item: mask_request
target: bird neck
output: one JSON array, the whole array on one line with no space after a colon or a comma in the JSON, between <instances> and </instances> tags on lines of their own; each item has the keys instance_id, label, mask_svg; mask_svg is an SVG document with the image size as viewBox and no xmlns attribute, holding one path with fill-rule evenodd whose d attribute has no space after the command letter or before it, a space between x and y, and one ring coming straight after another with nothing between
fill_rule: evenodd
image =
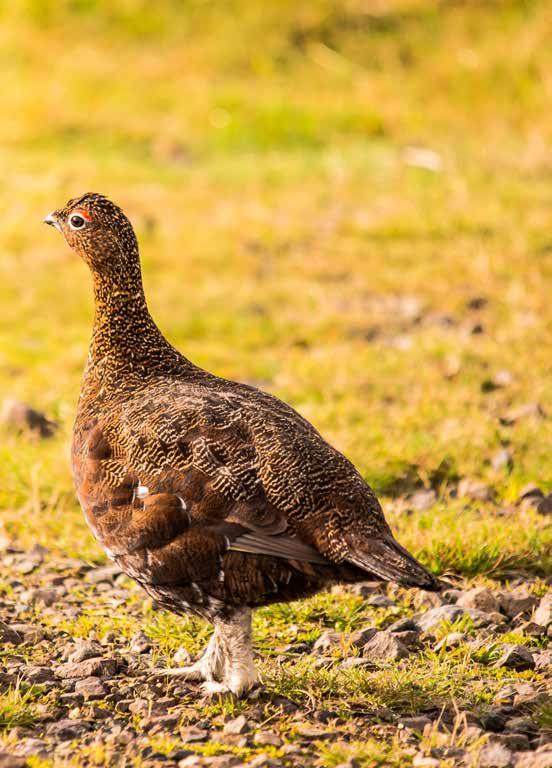
<instances>
[{"instance_id":1,"label":"bird neck","mask_svg":"<svg viewBox=\"0 0 552 768\"><path fill-rule=\"evenodd\" d=\"M95 312L93 329L86 372L96 371L102 379L117 378L123 373L130 373L134 370L142 373L157 367L176 352L166 340L149 313L143 289L141 277L139 272L135 275L94 275L94 296Z\"/></svg>"}]
</instances>

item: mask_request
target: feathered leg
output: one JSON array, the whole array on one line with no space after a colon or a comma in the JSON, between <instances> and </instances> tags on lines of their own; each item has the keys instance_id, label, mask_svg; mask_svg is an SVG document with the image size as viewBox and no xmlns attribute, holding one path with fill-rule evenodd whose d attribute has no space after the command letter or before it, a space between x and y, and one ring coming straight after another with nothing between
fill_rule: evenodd
<instances>
[{"instance_id":1,"label":"feathered leg","mask_svg":"<svg viewBox=\"0 0 552 768\"><path fill-rule=\"evenodd\" d=\"M181 677L191 681L203 681L202 689L207 693L211 694L231 692L239 696L251 689L258 681L258 676L254 665L251 632L251 608L240 608L229 619L215 619L213 634L202 656L192 665L180 668L159 670L159 673L169 676Z\"/></svg>"}]
</instances>

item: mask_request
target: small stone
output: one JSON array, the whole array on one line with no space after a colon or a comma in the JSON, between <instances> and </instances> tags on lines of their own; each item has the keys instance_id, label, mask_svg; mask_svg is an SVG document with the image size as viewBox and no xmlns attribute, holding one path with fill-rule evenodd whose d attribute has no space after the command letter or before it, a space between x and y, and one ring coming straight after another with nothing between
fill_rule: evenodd
<instances>
[{"instance_id":1,"label":"small stone","mask_svg":"<svg viewBox=\"0 0 552 768\"><path fill-rule=\"evenodd\" d=\"M374 594L368 598L365 602L365 604L374 607L392 607L396 603L385 595L379 594Z\"/></svg>"},{"instance_id":2,"label":"small stone","mask_svg":"<svg viewBox=\"0 0 552 768\"><path fill-rule=\"evenodd\" d=\"M206 741L209 735L209 731L204 729L192 726L182 730L180 734L181 740L184 743L197 743L201 742Z\"/></svg>"},{"instance_id":3,"label":"small stone","mask_svg":"<svg viewBox=\"0 0 552 768\"><path fill-rule=\"evenodd\" d=\"M77 680L75 684L75 693L82 695L85 701L105 698L106 690L104 686L97 677L88 677L81 680Z\"/></svg>"},{"instance_id":4,"label":"small stone","mask_svg":"<svg viewBox=\"0 0 552 768\"><path fill-rule=\"evenodd\" d=\"M49 419L42 413L34 409L25 403L11 398L4 399L0 413L0 423L14 428L18 430L28 430L35 433L42 438L48 438L54 435L57 429L57 424Z\"/></svg>"},{"instance_id":5,"label":"small stone","mask_svg":"<svg viewBox=\"0 0 552 768\"><path fill-rule=\"evenodd\" d=\"M535 653L534 657L535 665L536 670L546 670L552 667L552 650L546 649L539 652Z\"/></svg>"},{"instance_id":6,"label":"small stone","mask_svg":"<svg viewBox=\"0 0 552 768\"><path fill-rule=\"evenodd\" d=\"M102 656L103 650L102 646L95 641L88 640L84 640L79 642L71 653L67 657L69 662L78 663L90 659L100 657Z\"/></svg>"},{"instance_id":7,"label":"small stone","mask_svg":"<svg viewBox=\"0 0 552 768\"><path fill-rule=\"evenodd\" d=\"M522 733L533 734L537 729L535 725L532 720L526 717L514 717L507 720L505 724L505 729L511 731Z\"/></svg>"},{"instance_id":8,"label":"small stone","mask_svg":"<svg viewBox=\"0 0 552 768\"><path fill-rule=\"evenodd\" d=\"M513 752L526 750L530 749L530 743L527 735L520 733L509 732L511 733L502 733L493 735L490 741L501 745Z\"/></svg>"},{"instance_id":9,"label":"small stone","mask_svg":"<svg viewBox=\"0 0 552 768\"><path fill-rule=\"evenodd\" d=\"M303 738L310 740L333 739L335 736L335 732L329 731L325 729L310 725L307 723L305 724L300 724L296 730L297 734Z\"/></svg>"},{"instance_id":10,"label":"small stone","mask_svg":"<svg viewBox=\"0 0 552 768\"><path fill-rule=\"evenodd\" d=\"M11 629L15 631L22 636L24 642L35 644L41 641L45 636L44 632L41 628L31 624L25 623L15 623L11 625Z\"/></svg>"},{"instance_id":11,"label":"small stone","mask_svg":"<svg viewBox=\"0 0 552 768\"><path fill-rule=\"evenodd\" d=\"M98 584L102 582L112 583L116 577L122 572L118 565L108 565L98 568L94 568L87 573L85 577L87 581L94 584Z\"/></svg>"},{"instance_id":12,"label":"small stone","mask_svg":"<svg viewBox=\"0 0 552 768\"><path fill-rule=\"evenodd\" d=\"M255 733L253 738L254 742L257 746L272 746L278 748L282 745L282 741L280 737L275 733L271 731L259 731Z\"/></svg>"},{"instance_id":13,"label":"small stone","mask_svg":"<svg viewBox=\"0 0 552 768\"><path fill-rule=\"evenodd\" d=\"M399 724L403 727L417 732L422 733L424 729L431 721L428 717L421 715L419 716L405 717L399 718Z\"/></svg>"},{"instance_id":14,"label":"small stone","mask_svg":"<svg viewBox=\"0 0 552 768\"><path fill-rule=\"evenodd\" d=\"M409 655L409 651L406 647L394 634L387 631L379 631L363 646L363 656L366 658L384 661L396 661L405 658Z\"/></svg>"},{"instance_id":15,"label":"small stone","mask_svg":"<svg viewBox=\"0 0 552 768\"><path fill-rule=\"evenodd\" d=\"M42 684L48 682L52 682L56 679L53 671L50 667L36 666L28 666L22 675L26 682L33 684Z\"/></svg>"},{"instance_id":16,"label":"small stone","mask_svg":"<svg viewBox=\"0 0 552 768\"><path fill-rule=\"evenodd\" d=\"M144 633L140 631L135 634L131 639L130 648L131 651L137 653L145 653L149 652L152 648L151 640Z\"/></svg>"},{"instance_id":17,"label":"small stone","mask_svg":"<svg viewBox=\"0 0 552 768\"><path fill-rule=\"evenodd\" d=\"M505 468L512 469L514 463L512 454L509 450L504 448L499 450L495 452L491 458L491 466L497 471L501 470Z\"/></svg>"},{"instance_id":18,"label":"small stone","mask_svg":"<svg viewBox=\"0 0 552 768\"><path fill-rule=\"evenodd\" d=\"M530 614L537 605L539 600L534 596L521 592L504 592L498 593L498 599L502 611L511 619L521 613Z\"/></svg>"},{"instance_id":19,"label":"small stone","mask_svg":"<svg viewBox=\"0 0 552 768\"><path fill-rule=\"evenodd\" d=\"M417 512L422 512L428 510L436 503L437 497L436 492L432 489L425 489L416 492L409 498L408 503L410 508Z\"/></svg>"},{"instance_id":20,"label":"small stone","mask_svg":"<svg viewBox=\"0 0 552 768\"><path fill-rule=\"evenodd\" d=\"M478 764L480 768L509 768L513 762L513 756L510 750L498 743L492 743L484 746L479 755L479 760Z\"/></svg>"},{"instance_id":21,"label":"small stone","mask_svg":"<svg viewBox=\"0 0 552 768\"><path fill-rule=\"evenodd\" d=\"M546 415L544 410L540 404L535 402L531 402L510 408L506 411L503 414L500 418L501 423L506 426L511 426L522 420L529 418L533 418L538 419L542 418Z\"/></svg>"},{"instance_id":22,"label":"small stone","mask_svg":"<svg viewBox=\"0 0 552 768\"><path fill-rule=\"evenodd\" d=\"M47 607L51 606L58 600L60 596L56 590L52 589L41 589L37 588L28 590L21 595L21 600L27 604L34 605L39 605L41 604Z\"/></svg>"},{"instance_id":23,"label":"small stone","mask_svg":"<svg viewBox=\"0 0 552 768\"><path fill-rule=\"evenodd\" d=\"M545 752L529 752L524 754L518 755L516 759L515 768L552 768L552 750L549 743Z\"/></svg>"},{"instance_id":24,"label":"small stone","mask_svg":"<svg viewBox=\"0 0 552 768\"><path fill-rule=\"evenodd\" d=\"M68 663L58 666L55 670L56 676L63 679L69 679L74 678L78 679L90 677L111 677L116 673L117 664L114 659L100 658L91 658L78 663Z\"/></svg>"},{"instance_id":25,"label":"small stone","mask_svg":"<svg viewBox=\"0 0 552 768\"><path fill-rule=\"evenodd\" d=\"M4 751L0 751L0 768L26 768L27 764L27 760L23 757L12 755Z\"/></svg>"},{"instance_id":26,"label":"small stone","mask_svg":"<svg viewBox=\"0 0 552 768\"><path fill-rule=\"evenodd\" d=\"M239 734L247 733L250 729L249 723L244 715L241 715L225 723L223 730L224 734L235 735L241 735Z\"/></svg>"},{"instance_id":27,"label":"small stone","mask_svg":"<svg viewBox=\"0 0 552 768\"><path fill-rule=\"evenodd\" d=\"M78 719L63 719L56 722L49 724L47 728L47 735L52 736L61 741L68 741L77 738L85 732L90 729L90 725L86 720Z\"/></svg>"},{"instance_id":28,"label":"small stone","mask_svg":"<svg viewBox=\"0 0 552 768\"><path fill-rule=\"evenodd\" d=\"M435 651L441 650L443 648L453 648L457 647L463 643L466 639L465 633L459 632L451 632L439 641L435 647Z\"/></svg>"},{"instance_id":29,"label":"small stone","mask_svg":"<svg viewBox=\"0 0 552 768\"><path fill-rule=\"evenodd\" d=\"M426 756L422 754L418 754L413 757L412 765L416 768L439 768L441 761L438 759L430 756Z\"/></svg>"},{"instance_id":30,"label":"small stone","mask_svg":"<svg viewBox=\"0 0 552 768\"><path fill-rule=\"evenodd\" d=\"M528 669L533 669L535 665L532 654L526 646L513 644L511 645L502 645L503 653L496 662L492 665L497 668L503 667L513 669L520 671Z\"/></svg>"},{"instance_id":31,"label":"small stone","mask_svg":"<svg viewBox=\"0 0 552 768\"><path fill-rule=\"evenodd\" d=\"M0 642L5 643L11 643L15 645L21 644L23 641L23 639L19 633L13 629L7 624L0 620Z\"/></svg>"},{"instance_id":32,"label":"small stone","mask_svg":"<svg viewBox=\"0 0 552 768\"><path fill-rule=\"evenodd\" d=\"M494 491L489 485L479 480L467 478L463 478L458 484L457 493L459 498L467 498L479 501L491 501L494 496Z\"/></svg>"},{"instance_id":33,"label":"small stone","mask_svg":"<svg viewBox=\"0 0 552 768\"><path fill-rule=\"evenodd\" d=\"M366 627L355 631L350 634L349 639L352 647L360 649L376 634L378 630L374 627Z\"/></svg>"},{"instance_id":34,"label":"small stone","mask_svg":"<svg viewBox=\"0 0 552 768\"><path fill-rule=\"evenodd\" d=\"M537 512L542 515L552 515L552 494L550 494L538 502L537 508Z\"/></svg>"},{"instance_id":35,"label":"small stone","mask_svg":"<svg viewBox=\"0 0 552 768\"><path fill-rule=\"evenodd\" d=\"M467 614L462 607L455 605L448 604L431 609L423 614L418 614L412 618L420 630L424 632L428 632L438 628L444 621L453 623Z\"/></svg>"},{"instance_id":36,"label":"small stone","mask_svg":"<svg viewBox=\"0 0 552 768\"><path fill-rule=\"evenodd\" d=\"M343 642L343 634L333 630L325 630L320 636L313 645L312 649L314 653L323 653L333 648L341 646Z\"/></svg>"},{"instance_id":37,"label":"small stone","mask_svg":"<svg viewBox=\"0 0 552 768\"><path fill-rule=\"evenodd\" d=\"M544 635L546 630L545 626L542 625L533 621L526 621L519 625L518 630L525 635L532 637L540 637Z\"/></svg>"},{"instance_id":38,"label":"small stone","mask_svg":"<svg viewBox=\"0 0 552 768\"><path fill-rule=\"evenodd\" d=\"M490 589L483 587L476 587L464 592L462 596L457 599L456 605L460 606L467 609L474 608L481 611L492 612L497 612L500 607L499 602Z\"/></svg>"}]
</instances>

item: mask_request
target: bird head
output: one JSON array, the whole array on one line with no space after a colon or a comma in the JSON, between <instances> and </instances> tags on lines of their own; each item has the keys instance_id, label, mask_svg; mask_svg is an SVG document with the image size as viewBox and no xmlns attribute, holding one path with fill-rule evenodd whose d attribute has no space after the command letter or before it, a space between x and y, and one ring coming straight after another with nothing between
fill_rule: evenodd
<instances>
[{"instance_id":1,"label":"bird head","mask_svg":"<svg viewBox=\"0 0 552 768\"><path fill-rule=\"evenodd\" d=\"M139 266L137 241L131 223L119 207L102 195L94 193L87 193L81 197L70 200L64 207L52 212L44 219L45 223L55 227L64 237L69 246L81 256L95 274L99 276L113 274L121 275L134 273Z\"/></svg>"}]
</instances>

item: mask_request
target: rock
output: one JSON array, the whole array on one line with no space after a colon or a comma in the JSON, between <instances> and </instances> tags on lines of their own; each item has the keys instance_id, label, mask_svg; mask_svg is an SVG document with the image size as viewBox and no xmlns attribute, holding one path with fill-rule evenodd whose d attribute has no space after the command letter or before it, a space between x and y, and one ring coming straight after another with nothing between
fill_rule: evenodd
<instances>
[{"instance_id":1,"label":"rock","mask_svg":"<svg viewBox=\"0 0 552 768\"><path fill-rule=\"evenodd\" d=\"M542 515L552 515L552 494L550 494L538 502L537 507L537 512Z\"/></svg>"},{"instance_id":2,"label":"rock","mask_svg":"<svg viewBox=\"0 0 552 768\"><path fill-rule=\"evenodd\" d=\"M53 436L57 429L57 424L53 421L49 419L42 413L34 409L25 403L11 398L4 399L0 413L0 423L18 430L29 430L42 438L48 438Z\"/></svg>"},{"instance_id":3,"label":"rock","mask_svg":"<svg viewBox=\"0 0 552 768\"><path fill-rule=\"evenodd\" d=\"M467 498L479 501L491 501L494 496L494 491L490 486L482 481L468 478L462 478L458 484L457 493L459 498Z\"/></svg>"},{"instance_id":4,"label":"rock","mask_svg":"<svg viewBox=\"0 0 552 768\"><path fill-rule=\"evenodd\" d=\"M533 734L537 729L533 721L527 717L521 717L517 717L509 718L505 724L505 730L528 734Z\"/></svg>"},{"instance_id":5,"label":"rock","mask_svg":"<svg viewBox=\"0 0 552 768\"><path fill-rule=\"evenodd\" d=\"M47 607L53 605L58 600L60 596L56 590L52 589L42 589L38 588L36 589L29 589L21 595L21 600L26 603L32 605L39 605L41 604Z\"/></svg>"},{"instance_id":6,"label":"rock","mask_svg":"<svg viewBox=\"0 0 552 768\"><path fill-rule=\"evenodd\" d=\"M47 729L47 735L55 738L61 741L68 741L77 738L90 729L90 723L82 719L62 719L48 725Z\"/></svg>"},{"instance_id":7,"label":"rock","mask_svg":"<svg viewBox=\"0 0 552 768\"><path fill-rule=\"evenodd\" d=\"M104 686L97 677L89 677L79 680L75 684L75 693L82 695L85 701L92 700L103 699L107 692Z\"/></svg>"},{"instance_id":8,"label":"rock","mask_svg":"<svg viewBox=\"0 0 552 768\"><path fill-rule=\"evenodd\" d=\"M275 732L269 731L259 731L254 734L253 739L254 743L258 746L272 746L276 748L281 747L282 743L281 739Z\"/></svg>"},{"instance_id":9,"label":"rock","mask_svg":"<svg viewBox=\"0 0 552 768\"><path fill-rule=\"evenodd\" d=\"M509 592L505 591L498 593L498 599L502 610L508 617L512 619L520 613L530 614L539 602L535 596L517 591Z\"/></svg>"},{"instance_id":10,"label":"rock","mask_svg":"<svg viewBox=\"0 0 552 768\"><path fill-rule=\"evenodd\" d=\"M27 760L23 757L16 756L9 753L5 751L0 751L0 768L26 768L27 764Z\"/></svg>"},{"instance_id":11,"label":"rock","mask_svg":"<svg viewBox=\"0 0 552 768\"><path fill-rule=\"evenodd\" d=\"M35 644L44 639L45 635L44 631L41 628L31 624L18 622L11 625L11 629L15 631L22 636L24 642Z\"/></svg>"},{"instance_id":12,"label":"rock","mask_svg":"<svg viewBox=\"0 0 552 768\"><path fill-rule=\"evenodd\" d=\"M37 738L28 738L20 740L16 748L17 755L23 757L31 757L46 758L48 754L48 744L45 740Z\"/></svg>"},{"instance_id":13,"label":"rock","mask_svg":"<svg viewBox=\"0 0 552 768\"><path fill-rule=\"evenodd\" d=\"M538 624L544 627L548 627L552 622L552 592L549 592L543 596L533 616L533 621Z\"/></svg>"},{"instance_id":14,"label":"rock","mask_svg":"<svg viewBox=\"0 0 552 768\"><path fill-rule=\"evenodd\" d=\"M137 653L145 653L149 652L152 648L151 640L144 633L140 631L134 635L131 639L130 646L130 651Z\"/></svg>"},{"instance_id":15,"label":"rock","mask_svg":"<svg viewBox=\"0 0 552 768\"><path fill-rule=\"evenodd\" d=\"M453 632L448 634L438 642L434 649L437 651L443 648L452 648L457 647L463 643L466 639L466 634L461 632Z\"/></svg>"},{"instance_id":16,"label":"rock","mask_svg":"<svg viewBox=\"0 0 552 768\"><path fill-rule=\"evenodd\" d=\"M542 651L535 653L533 657L535 664L535 669L539 670L546 670L552 667L552 650L547 649Z\"/></svg>"},{"instance_id":17,"label":"rock","mask_svg":"<svg viewBox=\"0 0 552 768\"><path fill-rule=\"evenodd\" d=\"M548 749L543 752L530 752L516 756L515 768L552 768L552 749Z\"/></svg>"},{"instance_id":18,"label":"rock","mask_svg":"<svg viewBox=\"0 0 552 768\"><path fill-rule=\"evenodd\" d=\"M94 568L87 573L85 577L87 581L94 584L98 584L102 582L112 583L116 577L121 573L121 569L116 565L108 565L98 568Z\"/></svg>"},{"instance_id":19,"label":"rock","mask_svg":"<svg viewBox=\"0 0 552 768\"><path fill-rule=\"evenodd\" d=\"M474 627L479 628L495 625L505 626L507 622L506 618L501 613L493 611L488 613L484 611L471 608L467 612L474 625Z\"/></svg>"},{"instance_id":20,"label":"rock","mask_svg":"<svg viewBox=\"0 0 552 768\"><path fill-rule=\"evenodd\" d=\"M513 765L513 756L510 750L498 743L491 743L484 746L480 751L478 764L479 768L508 768Z\"/></svg>"},{"instance_id":21,"label":"rock","mask_svg":"<svg viewBox=\"0 0 552 768\"><path fill-rule=\"evenodd\" d=\"M410 508L417 512L423 512L430 508L436 503L437 497L436 492L431 489L419 490L411 496L408 501L408 504Z\"/></svg>"},{"instance_id":22,"label":"rock","mask_svg":"<svg viewBox=\"0 0 552 768\"><path fill-rule=\"evenodd\" d=\"M518 501L522 509L531 508L536 508L540 502L544 497L542 490L537 486L533 484L529 484L522 489L519 496Z\"/></svg>"},{"instance_id":23,"label":"rock","mask_svg":"<svg viewBox=\"0 0 552 768\"><path fill-rule=\"evenodd\" d=\"M475 587L464 593L461 597L457 599L456 605L466 609L471 608L486 612L495 612L499 611L500 606L499 602L490 589L483 587Z\"/></svg>"},{"instance_id":24,"label":"rock","mask_svg":"<svg viewBox=\"0 0 552 768\"><path fill-rule=\"evenodd\" d=\"M395 605L394 601L390 599L386 596L381 594L374 594L368 598L365 602L365 604L375 607L390 607Z\"/></svg>"},{"instance_id":25,"label":"rock","mask_svg":"<svg viewBox=\"0 0 552 768\"><path fill-rule=\"evenodd\" d=\"M416 615L412 618L421 632L429 632L439 627L444 621L453 623L467 614L462 607L455 605L448 604L428 610L426 613Z\"/></svg>"},{"instance_id":26,"label":"rock","mask_svg":"<svg viewBox=\"0 0 552 768\"><path fill-rule=\"evenodd\" d=\"M510 426L522 420L529 418L541 419L547 415L541 405L537 402L531 402L510 408L500 417L500 421L506 426Z\"/></svg>"},{"instance_id":27,"label":"rock","mask_svg":"<svg viewBox=\"0 0 552 768\"><path fill-rule=\"evenodd\" d=\"M512 469L514 464L513 459L512 453L507 449L503 448L495 452L491 458L491 465L496 472L505 468Z\"/></svg>"},{"instance_id":28,"label":"rock","mask_svg":"<svg viewBox=\"0 0 552 768\"><path fill-rule=\"evenodd\" d=\"M249 723L244 715L240 715L233 719L226 722L223 728L223 733L231 735L239 735L245 733L247 733L250 729Z\"/></svg>"},{"instance_id":29,"label":"rock","mask_svg":"<svg viewBox=\"0 0 552 768\"><path fill-rule=\"evenodd\" d=\"M514 669L518 671L529 669L533 669L535 665L532 654L526 646L510 644L512 645L505 645L499 646L504 650L500 658L491 665L498 668L503 667Z\"/></svg>"},{"instance_id":30,"label":"rock","mask_svg":"<svg viewBox=\"0 0 552 768\"><path fill-rule=\"evenodd\" d=\"M352 647L359 649L363 648L370 639L376 634L378 630L374 627L366 627L355 631L350 634L349 639Z\"/></svg>"},{"instance_id":31,"label":"rock","mask_svg":"<svg viewBox=\"0 0 552 768\"><path fill-rule=\"evenodd\" d=\"M544 635L546 631L546 627L536 622L530 621L526 621L519 625L518 630L525 635L532 637L540 637Z\"/></svg>"},{"instance_id":32,"label":"rock","mask_svg":"<svg viewBox=\"0 0 552 768\"><path fill-rule=\"evenodd\" d=\"M312 648L313 653L323 653L333 648L341 646L343 642L343 634L333 630L325 630L315 642Z\"/></svg>"},{"instance_id":33,"label":"rock","mask_svg":"<svg viewBox=\"0 0 552 768\"><path fill-rule=\"evenodd\" d=\"M399 720L399 725L403 727L417 732L422 733L424 729L431 721L428 717L421 715L417 716L407 717L401 717Z\"/></svg>"},{"instance_id":34,"label":"rock","mask_svg":"<svg viewBox=\"0 0 552 768\"><path fill-rule=\"evenodd\" d=\"M412 766L415 768L437 768L441 765L441 761L439 759L419 753L420 754L415 755L412 762Z\"/></svg>"},{"instance_id":35,"label":"rock","mask_svg":"<svg viewBox=\"0 0 552 768\"><path fill-rule=\"evenodd\" d=\"M530 749L530 743L527 735L521 733L512 732L508 733L502 733L493 735L490 740L491 743L497 743L513 752L528 750Z\"/></svg>"},{"instance_id":36,"label":"rock","mask_svg":"<svg viewBox=\"0 0 552 768\"><path fill-rule=\"evenodd\" d=\"M379 631L363 646L363 656L366 658L384 661L396 661L405 658L409 655L409 651L404 644L397 639L395 635L387 631Z\"/></svg>"},{"instance_id":37,"label":"rock","mask_svg":"<svg viewBox=\"0 0 552 768\"><path fill-rule=\"evenodd\" d=\"M97 641L83 640L76 644L75 648L67 657L69 662L75 663L79 663L86 660L94 658L101 657L103 653L103 648Z\"/></svg>"},{"instance_id":38,"label":"rock","mask_svg":"<svg viewBox=\"0 0 552 768\"><path fill-rule=\"evenodd\" d=\"M207 740L209 735L209 731L205 729L192 726L181 730L180 735L181 741L184 743L199 743Z\"/></svg>"},{"instance_id":39,"label":"rock","mask_svg":"<svg viewBox=\"0 0 552 768\"><path fill-rule=\"evenodd\" d=\"M23 643L23 639L19 633L13 629L7 624L0 620L0 643L10 643L16 645Z\"/></svg>"},{"instance_id":40,"label":"rock","mask_svg":"<svg viewBox=\"0 0 552 768\"><path fill-rule=\"evenodd\" d=\"M385 628L390 632L397 633L408 631L419 631L418 624L411 618L401 618Z\"/></svg>"},{"instance_id":41,"label":"rock","mask_svg":"<svg viewBox=\"0 0 552 768\"><path fill-rule=\"evenodd\" d=\"M115 673L118 665L114 659L102 658L93 658L87 659L79 663L68 663L58 666L55 670L56 676L63 679L79 679L91 677L112 677Z\"/></svg>"},{"instance_id":42,"label":"rock","mask_svg":"<svg viewBox=\"0 0 552 768\"><path fill-rule=\"evenodd\" d=\"M48 682L52 682L56 679L53 671L50 667L38 666L28 666L23 673L23 677L26 682L33 684L42 684Z\"/></svg>"}]
</instances>

